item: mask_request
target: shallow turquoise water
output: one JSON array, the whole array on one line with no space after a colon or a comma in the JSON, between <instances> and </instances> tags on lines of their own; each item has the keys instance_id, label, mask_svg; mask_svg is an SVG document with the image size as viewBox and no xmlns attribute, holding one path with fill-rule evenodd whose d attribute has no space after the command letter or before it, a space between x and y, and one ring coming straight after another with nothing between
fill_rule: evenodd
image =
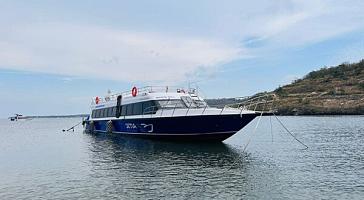
<instances>
[{"instance_id":1,"label":"shallow turquoise water","mask_svg":"<svg viewBox=\"0 0 364 200\"><path fill-rule=\"evenodd\" d=\"M36 119L28 121L11 122L6 120L0 120L0 199L206 199L364 199L364 116L343 116L337 117L328 116L324 117L279 117L289 129L302 141L311 148L305 150L286 133L272 117L273 127L271 133L269 117L263 117L256 132L254 134L255 120L240 132L219 145L182 144L127 138L116 136L89 135L82 132L82 127L78 127L75 132L63 133L61 130L78 123L81 119ZM252 139L245 152L243 150L249 139Z\"/></svg>"}]
</instances>

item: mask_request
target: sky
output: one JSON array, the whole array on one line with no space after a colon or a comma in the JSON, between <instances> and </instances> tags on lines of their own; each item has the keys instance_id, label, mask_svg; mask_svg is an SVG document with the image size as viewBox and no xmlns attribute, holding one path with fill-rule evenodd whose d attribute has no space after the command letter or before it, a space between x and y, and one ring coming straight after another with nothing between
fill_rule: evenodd
<instances>
[{"instance_id":1,"label":"sky","mask_svg":"<svg viewBox=\"0 0 364 200\"><path fill-rule=\"evenodd\" d=\"M194 87L198 86L204 98L234 97L248 96L261 91L269 91L302 77L310 71L347 62L356 62L364 58L364 0L257 0L253 1L241 0L216 1L212 0L155 0L151 1L95 0L64 1L44 0L0 0L0 118L4 118L16 113L28 115L47 115L89 113L89 107L92 97L105 95L108 90L119 92L129 90L134 86L141 87L149 85L165 85L187 87L189 83Z\"/></svg>"}]
</instances>

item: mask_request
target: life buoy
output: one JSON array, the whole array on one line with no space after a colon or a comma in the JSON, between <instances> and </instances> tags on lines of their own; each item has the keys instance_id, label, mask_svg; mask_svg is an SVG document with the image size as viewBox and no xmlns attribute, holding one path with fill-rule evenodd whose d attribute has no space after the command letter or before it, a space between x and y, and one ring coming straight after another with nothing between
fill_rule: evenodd
<instances>
[{"instance_id":1,"label":"life buoy","mask_svg":"<svg viewBox=\"0 0 364 200\"><path fill-rule=\"evenodd\" d=\"M100 100L99 97L96 97L95 99L95 103L98 104Z\"/></svg>"},{"instance_id":2,"label":"life buoy","mask_svg":"<svg viewBox=\"0 0 364 200\"><path fill-rule=\"evenodd\" d=\"M135 97L136 96L138 91L136 87L133 87L132 90L132 96Z\"/></svg>"}]
</instances>

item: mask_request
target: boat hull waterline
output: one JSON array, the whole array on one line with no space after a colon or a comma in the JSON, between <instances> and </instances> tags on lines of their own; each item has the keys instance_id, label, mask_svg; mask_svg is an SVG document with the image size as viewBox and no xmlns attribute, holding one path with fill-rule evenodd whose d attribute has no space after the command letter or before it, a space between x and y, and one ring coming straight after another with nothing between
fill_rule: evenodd
<instances>
[{"instance_id":1,"label":"boat hull waterline","mask_svg":"<svg viewBox=\"0 0 364 200\"><path fill-rule=\"evenodd\" d=\"M185 141L209 141L220 142L230 137L239 131L254 119L259 114L253 113L248 114L207 115L187 116L165 117L138 118L130 119L123 118L123 117L111 119L85 120L86 132L99 133L120 134L120 135L162 140Z\"/></svg>"}]
</instances>

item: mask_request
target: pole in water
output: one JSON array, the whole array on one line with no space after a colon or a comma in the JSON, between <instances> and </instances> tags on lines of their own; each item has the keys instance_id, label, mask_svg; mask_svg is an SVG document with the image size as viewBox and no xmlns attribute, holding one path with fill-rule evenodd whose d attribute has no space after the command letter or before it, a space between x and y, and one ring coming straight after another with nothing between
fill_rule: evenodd
<instances>
[{"instance_id":1,"label":"pole in water","mask_svg":"<svg viewBox=\"0 0 364 200\"><path fill-rule=\"evenodd\" d=\"M273 144L273 129L272 125L271 116L270 117L270 126L271 140Z\"/></svg>"}]
</instances>

